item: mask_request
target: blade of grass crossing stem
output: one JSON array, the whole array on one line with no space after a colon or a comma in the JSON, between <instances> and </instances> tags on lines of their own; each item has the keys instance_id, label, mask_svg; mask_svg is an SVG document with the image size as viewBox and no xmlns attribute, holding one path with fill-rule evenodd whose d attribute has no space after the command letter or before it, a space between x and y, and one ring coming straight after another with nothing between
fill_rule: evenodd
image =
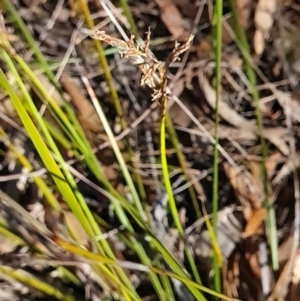
<instances>
[{"instance_id":1,"label":"blade of grass crossing stem","mask_svg":"<svg viewBox=\"0 0 300 301\"><path fill-rule=\"evenodd\" d=\"M173 273L180 277L181 277L186 280L190 280L184 270L164 246L154 238L152 237L148 237L148 239L159 252L164 260L169 266L173 271ZM194 296L195 296L196 300L201 301L206 301L206 300L202 293L197 289L196 290L194 286L187 285L187 287ZM155 269L156 273L160 273Z\"/></svg>"},{"instance_id":2,"label":"blade of grass crossing stem","mask_svg":"<svg viewBox=\"0 0 300 301\"><path fill-rule=\"evenodd\" d=\"M47 102L49 103L68 130L75 142L79 147L84 156L84 159L89 167L97 177L106 187L110 192L113 195L122 200L122 198L116 191L112 186L109 181L105 178L103 174L99 174L99 164L92 151L90 146L82 141L80 137L69 122L68 118L67 118L58 105L47 93L45 89L41 84L35 75L30 69L18 55L14 55L14 58L19 65L25 72L32 81ZM119 150L116 142L112 142L118 154L116 154L117 158L122 160L124 164L120 164L124 173L124 178L128 181L128 185L131 190L133 197L139 211L141 217L145 216L144 215L143 209L140 203L139 198L126 165ZM92 227L99 233L99 227L92 221L93 219L84 201L81 202L84 209L91 222ZM100 107L99 102L94 97L92 98L94 105L96 102L95 108ZM110 137L114 137L107 121L106 122L107 127L110 131ZM36 111L35 106L31 109ZM74 193L78 193L75 190ZM105 116L104 113L101 115Z\"/></svg>"},{"instance_id":3,"label":"blade of grass crossing stem","mask_svg":"<svg viewBox=\"0 0 300 301\"><path fill-rule=\"evenodd\" d=\"M153 275L150 275L152 279L152 281L156 282L156 287L157 286L159 286L160 287L159 283L156 281L157 277L154 275L156 277L153 277ZM25 69L25 72L30 74L29 70L31 71L28 67L26 71ZM22 23L24 27L23 28L24 31L26 29L24 23ZM147 260L147 257L145 253L144 254L144 262L146 257ZM44 68L45 69L47 70L48 68L47 64ZM19 62L20 64L20 58L16 57ZM43 59L43 56L42 55L39 59L40 61L42 57ZM36 52L39 53L38 49L36 49ZM22 20L20 19L18 20L22 22ZM32 36L28 35L29 38ZM164 299L162 299L160 300L164 300ZM35 45L34 42L33 44ZM24 70L24 65L23 68ZM142 251L144 252L143 249ZM168 299L165 299L165 301L166 300ZM157 285L157 284L157 283L159 284ZM21 63L22 65L22 62ZM52 79L52 76L51 77Z\"/></svg>"},{"instance_id":4,"label":"blade of grass crossing stem","mask_svg":"<svg viewBox=\"0 0 300 301\"><path fill-rule=\"evenodd\" d=\"M35 289L47 295L55 298L62 301L75 301L75 299L71 296L65 293L63 293L59 290L49 284L42 281L28 273L24 271L20 270L16 270L10 267L6 266L0 266L0 276L1 278L1 273L4 278L14 279L14 280L19 282L28 287L34 288Z\"/></svg>"},{"instance_id":5,"label":"blade of grass crossing stem","mask_svg":"<svg viewBox=\"0 0 300 301\"><path fill-rule=\"evenodd\" d=\"M109 258L105 258L101 255L95 254L87 250L84 250L76 246L64 241L59 239L57 242L64 249L70 251L75 254L79 256L96 262L100 262L104 264L113 265L124 265L123 263ZM171 263L172 268L175 273L179 277L186 280L186 281L190 281L186 274L184 272L182 268L178 263L174 261L171 254L165 249L163 245L158 242L155 237L148 236L148 238L153 244L160 252L167 263ZM169 276L166 271L156 268L152 267L149 261L149 264L140 265L136 265L137 269L143 271L153 273L164 276ZM202 296L201 292L196 289L192 286L192 290L194 295L198 300L203 301L207 300ZM130 268L130 264L131 263L127 262L127 267ZM169 295L165 300L170 301ZM134 270L135 265L133 262L132 267ZM161 292L163 295L164 293L162 290ZM170 272L173 275L175 275L174 273Z\"/></svg>"},{"instance_id":6,"label":"blade of grass crossing stem","mask_svg":"<svg viewBox=\"0 0 300 301\"><path fill-rule=\"evenodd\" d=\"M237 15L237 11L236 6L234 0L230 0L232 14L233 14L233 28L236 35L235 41L240 50L243 57L245 70L249 81L249 88L251 93L257 121L258 134L260 139L262 157L261 164L261 179L263 183L264 191L264 206L266 210L267 214L266 221L266 230L271 252L272 266L274 270L278 270L279 266L278 259L278 243L276 222L275 211L273 205L269 199L270 193L270 184L268 180L266 168L267 152L268 152L266 143L263 134L263 118L261 112L259 108L259 93L256 87L257 84L256 79L256 75L252 66L253 64L248 43L244 32L242 27L239 23L239 19Z\"/></svg>"},{"instance_id":7,"label":"blade of grass crossing stem","mask_svg":"<svg viewBox=\"0 0 300 301\"><path fill-rule=\"evenodd\" d=\"M183 234L183 229L179 217L179 215L176 204L172 189L171 182L169 177L169 173L167 161L166 148L166 127L165 129L166 123L166 114L167 114L165 109L163 109L162 112L160 127L160 145L161 161L163 176L164 183L166 191L168 198L168 202L171 213L176 227L178 231L181 238ZM162 100L162 108L166 108L167 102L167 97L163 95ZM169 256L168 252L164 252L165 254L163 257L164 259ZM205 300L201 293L198 300ZM157 244L157 246L160 250L160 252L163 250L160 245ZM172 266L176 268L176 264ZM194 292L190 291L194 294L197 292ZM198 276L198 281L200 279Z\"/></svg>"},{"instance_id":8,"label":"blade of grass crossing stem","mask_svg":"<svg viewBox=\"0 0 300 301\"><path fill-rule=\"evenodd\" d=\"M36 58L40 65L45 71L50 80L53 81L54 77L48 66L48 64L46 60L40 51L38 45L31 35L28 31L26 26L20 16L20 14L15 8L10 0L3 0L3 2L4 6L11 17L13 22L16 24L24 38L27 42L30 50Z\"/></svg>"},{"instance_id":9,"label":"blade of grass crossing stem","mask_svg":"<svg viewBox=\"0 0 300 301\"><path fill-rule=\"evenodd\" d=\"M100 63L104 73L105 79L109 89L111 97L111 99L113 102L116 109L117 113L120 113L122 111L118 96L118 95L114 86L112 77L109 66L107 62L106 58L101 42L98 40L94 39L95 46L96 48ZM94 27L94 23L92 18L86 1L84 0L78 0L78 3L80 6L89 29L91 29Z\"/></svg>"},{"instance_id":10,"label":"blade of grass crossing stem","mask_svg":"<svg viewBox=\"0 0 300 301\"><path fill-rule=\"evenodd\" d=\"M122 107L116 90L114 86L113 80L107 60L100 40L94 39L94 41L98 55L101 66L104 72L105 80L109 89L111 98L112 101L116 110L117 114L120 119L120 123L122 130L126 130L126 123L123 117ZM94 27L94 23L92 18L86 1L82 0L78 0L87 24L90 30ZM137 187L142 197L145 198L145 191L142 179L137 172L134 176L135 180L136 178ZM125 144L128 150L130 156L133 156L134 154L129 144ZM130 11L126 11L126 6L125 9L126 16L133 22L132 27L134 22L131 16ZM133 167L135 168L136 163L132 160ZM132 182L132 176L130 176L130 182ZM133 187L128 184L131 190ZM125 180L127 175L124 174ZM135 193L133 190L132 192L134 195Z\"/></svg>"},{"instance_id":11,"label":"blade of grass crossing stem","mask_svg":"<svg viewBox=\"0 0 300 301\"><path fill-rule=\"evenodd\" d=\"M89 235L89 236L93 237L93 233L91 228L79 206L77 200L64 176L57 165L40 134L22 104L22 102L12 89L4 74L2 70L0 70L0 77L2 85L4 89L10 97L15 109L17 112L23 124L41 158L47 169L51 175L59 190L67 201L71 203L71 207L73 207L75 214L81 222L84 228Z\"/></svg>"},{"instance_id":12,"label":"blade of grass crossing stem","mask_svg":"<svg viewBox=\"0 0 300 301\"><path fill-rule=\"evenodd\" d=\"M119 205L115 206L116 210L116 211L119 215L118 216L120 217L126 228L133 230L130 225L125 214L124 215L123 210ZM148 263L149 265L149 261L145 252L141 246L139 245L141 244L136 243L135 246L136 250L143 261L144 263ZM101 240L100 242L110 257L114 257L114 256L106 242L106 240ZM161 291L163 290L159 288L160 286L157 276L151 274L150 277L151 277L155 287L158 287L157 291ZM96 230L97 236L101 236L101 233L97 224L96 224L94 229ZM123 159L122 155L119 150L117 145L116 143L114 144L119 153L119 158ZM91 98L95 100L96 106L100 103L94 98ZM86 206L86 205L85 201L83 199L82 206ZM125 170L128 169L124 161L123 167L124 166L125 166ZM127 171L128 175L128 179L131 180L128 170ZM90 222L93 227L93 222L94 220L92 216L92 222ZM106 124L109 129L109 125L107 121L106 120ZM27 69L29 68L25 68L29 73L30 75L30 70ZM119 202L123 198L119 196ZM111 135L114 139L114 137L112 133L110 129ZM138 199L137 194L136 195L135 199ZM89 220L91 220L91 219L88 214ZM132 182L132 187L134 187L133 183ZM104 118L105 118L104 112L103 114ZM124 280L128 280L127 278ZM39 84L38 81L37 84ZM43 89L42 86L41 89ZM47 95L44 96L47 97ZM51 100L50 97L49 100Z\"/></svg>"},{"instance_id":13,"label":"blade of grass crossing stem","mask_svg":"<svg viewBox=\"0 0 300 301\"><path fill-rule=\"evenodd\" d=\"M41 127L43 133L48 137L47 140L55 154L65 174L62 174L60 170L34 125L21 102L11 89L11 92L6 86L6 89L11 98L16 109L23 123L43 161L46 167L52 176L54 181L78 220L82 225L88 235L96 245L101 254L103 248L110 258L115 256L106 240L101 240L100 243L95 240L95 236L100 236L102 233L87 205L84 199L78 189L76 189L76 183L66 167L62 157L47 130L31 100L17 72L8 56L4 53L11 71L16 79L18 80L25 99L35 114L36 119ZM132 285L122 269L118 269L117 271L124 282L129 288ZM66 180L64 176L67 176L67 182ZM73 188L70 187L69 182ZM3 73L1 74L5 77Z\"/></svg>"},{"instance_id":14,"label":"blade of grass crossing stem","mask_svg":"<svg viewBox=\"0 0 300 301\"><path fill-rule=\"evenodd\" d=\"M127 184L130 189L136 209L138 210L139 216L146 226L146 215L144 211L137 193L135 189L134 184L123 157L117 144L116 140L112 131L105 115L92 89L88 88L87 90L89 94L98 115L101 121L106 132L121 169ZM152 273L151 272L149 276L153 284L158 295L161 300L168 300L168 297L165 292L162 288L157 276ZM140 243L135 242L135 249L142 261L144 265L149 265L150 261L146 253ZM115 206L116 213L122 218L122 223L131 233L135 233L130 223L127 218L123 213L122 208L118 206ZM85 84L88 85L87 81Z\"/></svg>"},{"instance_id":15,"label":"blade of grass crossing stem","mask_svg":"<svg viewBox=\"0 0 300 301\"><path fill-rule=\"evenodd\" d=\"M15 22L21 33L27 42L30 49L33 53L37 60L39 64L53 84L55 85L54 76L47 62L36 43L29 32L28 32L27 28L19 14L15 9L13 5L11 5L10 1L4 0L5 7L12 18L12 21ZM78 121L75 115L69 105L63 99L63 107L67 113L69 118L73 122L73 126L76 127L76 132L83 138L84 135L82 130L78 123ZM88 167L95 166L95 164L88 164ZM69 134L68 130L64 131ZM91 170L94 172L96 170ZM88 145L88 143L85 144Z\"/></svg>"},{"instance_id":16,"label":"blade of grass crossing stem","mask_svg":"<svg viewBox=\"0 0 300 301\"><path fill-rule=\"evenodd\" d=\"M32 178L42 194L48 202L48 203L51 207L57 211L61 210L60 209L60 206L57 200L45 182L41 177L37 176L32 176ZM28 172L28 173L33 170L32 166L25 156L20 153L16 147L12 144L11 143L7 136L1 127L0 126L0 130L1 140L4 140L6 145L9 149L15 156L20 163Z\"/></svg>"},{"instance_id":17,"label":"blade of grass crossing stem","mask_svg":"<svg viewBox=\"0 0 300 301\"><path fill-rule=\"evenodd\" d=\"M167 113L165 109L167 105L167 97L163 95L162 100L162 108L164 108L162 111L160 126L160 147L161 161L163 177L165 187L168 198L168 203L171 214L174 221L175 226L178 231L180 236L182 237L183 233L183 229L180 221L175 199L173 193L168 166L167 160L166 149L166 115Z\"/></svg>"},{"instance_id":18,"label":"blade of grass crossing stem","mask_svg":"<svg viewBox=\"0 0 300 301\"><path fill-rule=\"evenodd\" d=\"M213 24L214 36L215 71L214 84L215 84L216 106L214 112L215 119L214 128L214 137L215 141L214 145L213 174L213 182L212 205L212 224L214 231L215 238L218 234L217 231L218 213L219 191L218 187L219 183L219 171L218 167L219 159L218 145L219 141L218 136L219 118L219 114L218 110L219 106L219 95L221 83L221 64L222 42L222 24L223 0L215 0L214 7L214 20ZM217 292L221 292L221 283L220 266L219 257L221 253L217 252L213 248L213 270L214 288Z\"/></svg>"},{"instance_id":19,"label":"blade of grass crossing stem","mask_svg":"<svg viewBox=\"0 0 300 301\"><path fill-rule=\"evenodd\" d=\"M120 261L104 257L100 255L94 253L87 250L82 249L78 247L60 239L57 240L57 243L64 249L79 256L80 257L96 263L100 262L107 265L119 265L130 269L139 271L144 272L148 272L150 271L156 274L161 275L167 276L178 280L185 284L189 288L194 288L194 295L196 298L196 300L201 300L205 301L206 299L202 296L200 291L203 291L224 300L231 300L233 299L217 293L212 290L205 287L194 282L188 278L183 269L172 257L172 256L164 246L157 241L155 237L147 236L148 240L154 244L163 256L166 261L172 263L173 268L173 272L157 268L150 265L143 265L125 261ZM169 297L167 300L171 300Z\"/></svg>"},{"instance_id":20,"label":"blade of grass crossing stem","mask_svg":"<svg viewBox=\"0 0 300 301\"><path fill-rule=\"evenodd\" d=\"M107 180L103 176L103 175L99 173L100 169L101 168L97 168L99 162L95 158L89 144L85 142L85 147L89 148L83 150L84 146L81 144L82 140L81 137L78 137L78 133L82 133L76 127L75 136L72 130L74 128L69 126L65 132L70 135L74 137L76 141L84 155L84 160L87 161L87 164L93 173L106 187L112 194L119 198L120 196L115 193L115 191ZM23 33L30 46L36 46L36 45L30 34L28 32L25 25L22 20L16 12L13 6L9 2L5 1L6 4L9 11L13 16L14 20L17 22L18 26ZM45 59L37 47L33 47L33 48L38 60L42 65L45 70L48 70L47 75L49 75L51 79L53 79L53 75L49 69ZM54 102L47 98L47 100L54 108L55 113L61 118L63 117L56 106L55 106ZM85 3L81 3L82 6L83 4L87 13L88 24L92 22L89 17L89 13ZM76 120L73 115L68 106L66 108L68 113L72 120ZM68 124L66 119L63 119L65 125ZM120 107L117 107L118 111L120 111ZM41 88L39 85L39 91ZM36 85L38 83L35 81ZM105 60L105 54L104 57Z\"/></svg>"},{"instance_id":21,"label":"blade of grass crossing stem","mask_svg":"<svg viewBox=\"0 0 300 301\"><path fill-rule=\"evenodd\" d=\"M5 7L12 17L13 20L23 35L29 46L31 50L35 56L37 60L42 67L46 74L53 83L54 81L54 76L49 67L46 60L40 51L36 44L34 40L28 31L25 24L16 11L13 5L11 5L10 1L4 0ZM80 133L82 138L83 134L81 129L74 114L72 114L72 111L69 106L64 103L64 108L67 112L69 116L74 123L74 126L76 126L76 134ZM68 134L74 135L73 130L70 134L70 127L65 131ZM91 167L95 166L95 162L89 164L89 160L88 165L91 169ZM54 110L61 118L61 114L58 114L57 110L54 106ZM82 139L78 139L77 142L79 144ZM86 153L84 153L86 159L88 158ZM89 143L85 143L86 147ZM96 169L92 170L94 172L96 172ZM54 103L50 101L51 105ZM46 100L49 101L49 99Z\"/></svg>"},{"instance_id":22,"label":"blade of grass crossing stem","mask_svg":"<svg viewBox=\"0 0 300 301\"><path fill-rule=\"evenodd\" d=\"M57 243L65 249L85 258L87 258L91 260L100 261L106 264L117 264L116 260L109 258L104 258L100 255L92 253L86 250L80 249L78 247L61 240L58 240ZM125 227L128 227L129 231L132 235L132 243L137 253L141 260L143 265L147 267L151 266L151 262L149 258L140 244L140 243L133 238L135 234L130 224L124 224ZM161 301L166 301L170 300L166 292L161 285L159 281L158 277L155 273L150 270L149 273L149 277L152 282L156 292L158 296Z\"/></svg>"},{"instance_id":23,"label":"blade of grass crossing stem","mask_svg":"<svg viewBox=\"0 0 300 301\"><path fill-rule=\"evenodd\" d=\"M184 155L183 154L181 150L179 141L173 126L170 116L166 113L166 124L169 135L174 148L181 167L185 176L187 182L190 178L190 177L187 171L187 166ZM201 280L194 260L192 255L189 249L185 245L184 250L184 251L186 255L195 280L197 281L197 283L201 284ZM201 214L199 206L197 200L195 192L192 186L190 186L188 190L189 190L190 196L192 200L196 214L197 217L200 218Z\"/></svg>"},{"instance_id":24,"label":"blade of grass crossing stem","mask_svg":"<svg viewBox=\"0 0 300 301\"><path fill-rule=\"evenodd\" d=\"M89 88L88 91L93 104L107 135L110 142L115 155L117 159L123 174L126 182L129 188L132 195L133 200L141 218L144 221L146 221L146 215L137 192L131 176L128 169L121 152L119 148L115 137L108 122L106 117L100 104L93 90ZM87 81L85 84L88 85Z\"/></svg>"},{"instance_id":25,"label":"blade of grass crossing stem","mask_svg":"<svg viewBox=\"0 0 300 301\"><path fill-rule=\"evenodd\" d=\"M235 301L240 301L237 299L233 299L222 294L218 293L211 289L205 287L201 285L194 282L188 278L184 276L179 275L172 272L166 271L162 271L153 267L151 267L151 270L155 271L158 274L164 274L169 276L170 277L178 280L186 285L186 287L190 288L199 289L197 290L202 291L216 297L217 298L222 300ZM197 301L200 301L204 299L202 298L199 299L197 296L193 295L195 296Z\"/></svg>"},{"instance_id":26,"label":"blade of grass crossing stem","mask_svg":"<svg viewBox=\"0 0 300 301\"><path fill-rule=\"evenodd\" d=\"M123 11L123 13L127 19L127 20L130 25L130 30L131 34L135 36L135 37L137 40L139 36L137 28L135 22L133 18L129 7L128 4L127 0L119 0L120 6L122 7Z\"/></svg>"},{"instance_id":27,"label":"blade of grass crossing stem","mask_svg":"<svg viewBox=\"0 0 300 301\"><path fill-rule=\"evenodd\" d=\"M8 11L12 16L18 27L28 43L31 49L36 57L38 61L42 66L49 78L53 81L54 77L47 63L32 37L28 31L23 21L19 16L19 15L9 1L5 0L5 5ZM84 156L84 160L87 161L87 164L93 173L106 187L110 192L110 193L114 194L114 190L110 184L99 172L100 168L97 168L98 164L97 160L93 160L94 156L87 155L87 152L83 152ZM79 125L78 127L76 116L72 112L69 106L64 104L64 108L65 108L69 116L76 126L76 133L81 134L81 138L84 136ZM84 2L80 3L83 5L85 14L88 22L92 27L93 23L92 19L88 16L90 16L88 8ZM106 64L108 66L106 61L105 54L97 47L100 59L102 66ZM121 117L122 114L120 112L121 108L118 100L115 104L117 111ZM142 195L144 195L143 191L143 187L141 185L141 181L142 180L138 179L139 189ZM65 132L68 134L70 133L70 126ZM116 99L116 94L112 90L112 94L115 95L112 99ZM109 70L105 73L110 72L108 67L103 70ZM77 142L79 144L82 139L78 139ZM89 153L92 154L92 151L89 147ZM111 76L106 78L111 81ZM85 143L86 147L90 144ZM115 195L119 198L120 196ZM71 130L72 135L73 134Z\"/></svg>"}]
</instances>

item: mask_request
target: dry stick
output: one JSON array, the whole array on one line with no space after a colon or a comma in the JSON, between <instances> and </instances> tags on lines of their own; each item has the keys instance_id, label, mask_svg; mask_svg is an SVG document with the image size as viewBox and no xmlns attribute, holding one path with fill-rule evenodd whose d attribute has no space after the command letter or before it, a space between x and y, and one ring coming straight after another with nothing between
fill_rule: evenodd
<instances>
[{"instance_id":1,"label":"dry stick","mask_svg":"<svg viewBox=\"0 0 300 301\"><path fill-rule=\"evenodd\" d=\"M58 18L61 11L62 11L65 0L58 0L55 8L50 18L47 22L45 26L45 30L46 29L41 35L39 38L40 42L39 43L39 47L41 43L41 42L45 41L44 40L47 36L50 31L54 26L56 21Z\"/></svg>"}]
</instances>

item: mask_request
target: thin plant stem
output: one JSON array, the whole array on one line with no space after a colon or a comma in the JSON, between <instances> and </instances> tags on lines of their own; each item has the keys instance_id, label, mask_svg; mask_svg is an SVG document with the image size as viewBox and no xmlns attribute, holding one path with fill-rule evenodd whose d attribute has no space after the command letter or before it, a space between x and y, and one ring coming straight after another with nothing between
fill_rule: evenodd
<instances>
[{"instance_id":1,"label":"thin plant stem","mask_svg":"<svg viewBox=\"0 0 300 301\"><path fill-rule=\"evenodd\" d=\"M215 115L214 132L214 137L215 141L214 145L213 172L213 183L212 206L212 224L214 232L217 237L218 208L219 194L219 170L218 166L219 160L219 156L218 145L219 141L218 137L219 117L219 95L221 84L221 65L222 43L222 24L223 4L223 0L216 0L214 7L214 42L215 64L215 75L214 80L216 95L216 103L214 115ZM214 287L217 292L221 292L221 279L219 262L218 261L219 255L214 251L213 261L214 281Z\"/></svg>"}]
</instances>

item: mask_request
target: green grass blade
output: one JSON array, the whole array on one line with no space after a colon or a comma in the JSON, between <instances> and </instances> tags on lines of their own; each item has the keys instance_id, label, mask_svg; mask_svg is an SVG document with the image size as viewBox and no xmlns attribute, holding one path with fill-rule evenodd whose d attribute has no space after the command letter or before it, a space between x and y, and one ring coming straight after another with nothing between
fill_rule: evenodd
<instances>
[{"instance_id":1,"label":"green grass blade","mask_svg":"<svg viewBox=\"0 0 300 301\"><path fill-rule=\"evenodd\" d=\"M131 34L135 36L138 39L139 36L137 28L134 20L131 13L130 9L128 5L128 1L126 0L119 0L120 6L122 7L123 11L123 13L127 19L127 20L130 25L130 30Z\"/></svg>"},{"instance_id":2,"label":"green grass blade","mask_svg":"<svg viewBox=\"0 0 300 301\"><path fill-rule=\"evenodd\" d=\"M95 95L92 91L92 89L89 89L90 97L92 101L96 111L101 121L110 142L115 155L118 161L121 170L123 174L132 195L133 200L140 217L144 221L146 221L146 215L140 199L134 184L123 157L111 128L107 119L100 104Z\"/></svg>"},{"instance_id":3,"label":"green grass blade","mask_svg":"<svg viewBox=\"0 0 300 301\"><path fill-rule=\"evenodd\" d=\"M40 190L40 191L47 201L50 206L57 211L61 210L60 209L60 206L57 200L53 194L50 190L48 186L42 178L38 176L33 176L32 178L35 183ZM0 128L0 134L1 140L5 142L6 145L9 149L15 156L16 158L19 162L28 172L32 171L33 167L24 155L22 155L14 145L12 145L9 139L6 135L1 127Z\"/></svg>"},{"instance_id":4,"label":"green grass blade","mask_svg":"<svg viewBox=\"0 0 300 301\"><path fill-rule=\"evenodd\" d=\"M21 18L19 13L14 7L11 0L3 0L3 3L4 7L7 11L12 20L20 31L21 35L23 36L25 40L28 44L30 49L37 60L42 67L51 81L53 81L54 77L53 74L48 67L48 65L47 61L41 53L37 43L36 42L28 31L26 26Z\"/></svg>"},{"instance_id":5,"label":"green grass blade","mask_svg":"<svg viewBox=\"0 0 300 301\"><path fill-rule=\"evenodd\" d=\"M49 284L44 282L24 271L20 270L16 270L11 268L7 266L0 266L0 278L2 274L2 277L16 280L17 281L28 287L34 288L35 289L49 296L51 296L59 300L64 301L75 301L75 299L71 296L67 294L60 291L54 287Z\"/></svg>"},{"instance_id":6,"label":"green grass blade","mask_svg":"<svg viewBox=\"0 0 300 301\"><path fill-rule=\"evenodd\" d=\"M73 206L74 212L79 219L83 223L84 228L91 237L93 237L93 233L91 228L79 206L76 198L74 195L72 190L61 171L41 136L24 107L20 99L13 90L6 78L2 70L0 70L0 79L3 87L7 93L10 97L13 104L23 124L40 156L48 171L51 175L55 183L67 202L72 203L71 208Z\"/></svg>"},{"instance_id":7,"label":"green grass blade","mask_svg":"<svg viewBox=\"0 0 300 301\"><path fill-rule=\"evenodd\" d=\"M182 267L173 257L165 247L159 242L151 237L148 238L148 239L159 252L162 256L165 261L176 275L182 278L179 280L186 284L187 280L192 282L184 271ZM188 285L187 286L187 287L194 296L195 296L196 300L202 301L206 300L202 293L197 288L196 290L194 286Z\"/></svg>"},{"instance_id":8,"label":"green grass blade","mask_svg":"<svg viewBox=\"0 0 300 301\"><path fill-rule=\"evenodd\" d=\"M178 231L180 236L182 237L183 233L183 229L179 218L179 215L176 204L169 175L169 171L168 167L166 149L166 115L167 113L163 114L162 115L160 125L160 145L161 163L164 183L166 191L168 198L168 203L171 214L174 221L175 226ZM167 97L165 96L163 100L161 100L165 103L161 105L166 108Z\"/></svg>"},{"instance_id":9,"label":"green grass blade","mask_svg":"<svg viewBox=\"0 0 300 301\"><path fill-rule=\"evenodd\" d=\"M185 160L185 158L181 150L180 146L180 142L179 142L175 131L171 120L169 115L167 113L166 118L166 124L169 135L174 148L181 167L184 175L185 175L185 177L187 182L190 178L189 174L187 172L187 164ZM197 283L201 284L201 280L196 266L195 262L192 257L193 257L189 249L185 246L184 251L186 255L194 277ZM195 192L192 186L190 186L188 190L192 200L196 214L197 217L200 218L201 214L200 210L195 193Z\"/></svg>"},{"instance_id":10,"label":"green grass blade","mask_svg":"<svg viewBox=\"0 0 300 301\"><path fill-rule=\"evenodd\" d=\"M266 221L266 230L271 252L272 264L273 270L277 271L279 267L278 258L278 244L276 220L274 207L269 198L271 189L268 180L266 168L266 163L268 151L264 136L263 135L263 118L259 106L259 93L256 87L257 83L255 72L253 68L253 63L248 43L242 27L239 23L236 6L234 1L230 0L231 9L233 14L233 28L236 34L235 41L242 55L244 63L245 71L249 81L249 89L252 96L252 103L255 110L258 131L258 135L260 139L261 151L262 156L260 168L262 181L264 189L264 206L266 209L267 214Z\"/></svg>"},{"instance_id":11,"label":"green grass blade","mask_svg":"<svg viewBox=\"0 0 300 301\"><path fill-rule=\"evenodd\" d=\"M214 124L214 137L215 141L214 145L213 172L213 182L212 205L212 224L214 232L215 238L218 234L217 231L219 200L219 167L219 154L218 147L219 141L218 137L219 119L219 98L221 86L221 66L222 44L222 27L223 5L223 0L216 0L214 6L214 22L213 26L214 34L214 38L215 70L214 85L216 93L216 106L214 112L215 119ZM214 287L217 292L221 292L221 285L220 264L219 260L220 252L217 252L213 247L213 271Z\"/></svg>"}]
</instances>

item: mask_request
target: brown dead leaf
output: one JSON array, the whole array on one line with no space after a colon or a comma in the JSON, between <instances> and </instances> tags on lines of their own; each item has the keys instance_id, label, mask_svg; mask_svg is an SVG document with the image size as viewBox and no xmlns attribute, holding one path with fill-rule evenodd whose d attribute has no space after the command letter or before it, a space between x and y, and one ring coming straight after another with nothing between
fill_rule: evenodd
<instances>
[{"instance_id":1,"label":"brown dead leaf","mask_svg":"<svg viewBox=\"0 0 300 301\"><path fill-rule=\"evenodd\" d=\"M265 208L262 208L255 210L252 214L250 218L247 222L247 224L244 231L242 235L244 238L249 237L256 235L259 235L261 231L261 227L265 219L266 213L266 212Z\"/></svg>"},{"instance_id":2,"label":"brown dead leaf","mask_svg":"<svg viewBox=\"0 0 300 301\"><path fill-rule=\"evenodd\" d=\"M260 267L258 255L258 245L259 245L258 241L256 241L252 239L249 239L245 241L245 251L246 249L245 256L246 260L247 260L253 274L258 278L260 278Z\"/></svg>"},{"instance_id":3,"label":"brown dead leaf","mask_svg":"<svg viewBox=\"0 0 300 301\"><path fill-rule=\"evenodd\" d=\"M255 32L253 41L255 53L259 56L263 53L265 44L265 42L269 37L270 31L272 27L274 19L274 14L276 10L276 6L277 2L276 0L259 0L256 9L254 20L256 27L256 32Z\"/></svg>"},{"instance_id":4,"label":"brown dead leaf","mask_svg":"<svg viewBox=\"0 0 300 301\"><path fill-rule=\"evenodd\" d=\"M268 177L271 178L273 177L276 171L276 166L277 168L278 164L283 163L285 160L283 156L280 152L276 152L272 154L267 158L266 163L267 164L265 164Z\"/></svg>"},{"instance_id":5,"label":"brown dead leaf","mask_svg":"<svg viewBox=\"0 0 300 301\"><path fill-rule=\"evenodd\" d=\"M239 170L235 167L231 166L227 163L224 163L225 172L229 178L231 184L235 190L237 196L241 202L243 206L243 210L245 218L247 222L245 229L242 235L244 238L249 237L260 234L263 223L265 219L266 213L265 208L262 208L262 200L263 190L259 174L259 166L258 162L254 161L249 161L248 164L249 172Z\"/></svg>"},{"instance_id":6,"label":"brown dead leaf","mask_svg":"<svg viewBox=\"0 0 300 301\"><path fill-rule=\"evenodd\" d=\"M184 40L189 36L189 32L185 29L186 25L186 23L183 19L180 12L177 8L172 2L171 0L155 0L155 1L159 7L161 16L161 19L175 40L180 39L180 40Z\"/></svg>"},{"instance_id":7,"label":"brown dead leaf","mask_svg":"<svg viewBox=\"0 0 300 301\"><path fill-rule=\"evenodd\" d=\"M297 300L299 301L300 291L300 283L294 283L294 281L291 285L291 286L288 292L287 299L285 300L291 300L295 301ZM299 269L299 264L297 268Z\"/></svg>"},{"instance_id":8,"label":"brown dead leaf","mask_svg":"<svg viewBox=\"0 0 300 301\"><path fill-rule=\"evenodd\" d=\"M76 80L71 78L68 73L64 72L62 75L60 80L63 87L70 96L72 102L78 111L78 118L83 128L99 133L103 129L98 116L93 105L91 103L85 96L81 90Z\"/></svg>"},{"instance_id":9,"label":"brown dead leaf","mask_svg":"<svg viewBox=\"0 0 300 301\"><path fill-rule=\"evenodd\" d=\"M247 220L251 217L252 213L251 214L252 208L257 209L261 208L262 204L262 186L259 180L254 177L251 173L231 165L224 161L223 165L227 176L231 184L235 191L236 195L243 207L244 215Z\"/></svg>"},{"instance_id":10,"label":"brown dead leaf","mask_svg":"<svg viewBox=\"0 0 300 301\"><path fill-rule=\"evenodd\" d=\"M292 297L288 300L299 300L300 292L300 252L298 252L295 262L292 278L292 284L291 289L289 293L291 296Z\"/></svg>"},{"instance_id":11,"label":"brown dead leaf","mask_svg":"<svg viewBox=\"0 0 300 301\"><path fill-rule=\"evenodd\" d=\"M264 300L262 297L260 275L258 258L257 254L258 250L257 244L254 240L249 240L245 242L243 247L244 253L236 252L230 259L228 266L228 271L227 275L229 282L230 286L228 286L229 289L224 293L232 298L243 300L260 301Z\"/></svg>"},{"instance_id":12,"label":"brown dead leaf","mask_svg":"<svg viewBox=\"0 0 300 301\"><path fill-rule=\"evenodd\" d=\"M234 298L238 297L238 291L237 289L239 285L240 281L239 282L240 272L240 268L239 264L240 260L240 254L236 251L234 254L229 260L227 271L227 277L224 277L224 289L225 294L232 298Z\"/></svg>"},{"instance_id":13,"label":"brown dead leaf","mask_svg":"<svg viewBox=\"0 0 300 301\"><path fill-rule=\"evenodd\" d=\"M288 245L283 247L286 249L286 254L288 261L284 266L274 288L271 295L269 296L268 301L272 301L275 300L279 301L290 300L299 300L299 294L296 293L299 292L299 286L300 276L299 278L300 254L299 249L293 252L293 246L294 242L293 240L293 236L289 236L291 237L284 243Z\"/></svg>"},{"instance_id":14,"label":"brown dead leaf","mask_svg":"<svg viewBox=\"0 0 300 301\"><path fill-rule=\"evenodd\" d=\"M278 249L278 256L279 264L282 264L286 262L290 259L291 251L293 247L293 235L291 235L282 243L281 244Z\"/></svg>"}]
</instances>

